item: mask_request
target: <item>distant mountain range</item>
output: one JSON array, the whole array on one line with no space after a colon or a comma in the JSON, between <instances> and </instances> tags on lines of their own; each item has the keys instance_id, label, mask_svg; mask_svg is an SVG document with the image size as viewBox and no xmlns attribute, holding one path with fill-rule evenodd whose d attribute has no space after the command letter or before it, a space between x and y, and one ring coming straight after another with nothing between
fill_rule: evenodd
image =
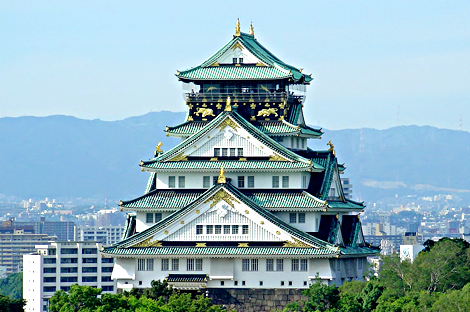
<instances>
[{"instance_id":1,"label":"distant mountain range","mask_svg":"<svg viewBox=\"0 0 470 312\"><path fill-rule=\"evenodd\" d=\"M139 171L139 160L152 158L157 143L162 140L164 151L178 143L179 139L167 137L163 131L166 125L175 125L183 121L185 114L162 111L116 121L86 120L65 116L0 118L0 193L28 198L57 197L79 197L102 198L106 196L112 200L133 198L143 193L148 175ZM369 201L396 194L416 194L457 193L463 196L470 196L470 167L467 163L470 152L470 133L424 126L402 126L384 130L364 129L326 130L322 140L311 140L310 146L315 149L328 149L326 144L330 139L334 144L337 156L347 167L344 176L350 178L354 194L361 200Z\"/></svg>"}]
</instances>

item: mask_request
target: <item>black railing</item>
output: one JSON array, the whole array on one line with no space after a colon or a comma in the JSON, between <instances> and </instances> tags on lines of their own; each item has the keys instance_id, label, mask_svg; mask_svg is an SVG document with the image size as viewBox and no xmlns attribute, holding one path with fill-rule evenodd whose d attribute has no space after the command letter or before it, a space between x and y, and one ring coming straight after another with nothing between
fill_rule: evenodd
<instances>
[{"instance_id":1,"label":"black railing","mask_svg":"<svg viewBox=\"0 0 470 312\"><path fill-rule=\"evenodd\" d=\"M231 102L263 102L268 101L270 102L289 101L293 99L298 99L303 100L304 96L294 95L293 93L283 92L242 92L220 93L207 93L191 92L189 93L185 93L185 97L187 102L225 102L230 95Z\"/></svg>"}]
</instances>

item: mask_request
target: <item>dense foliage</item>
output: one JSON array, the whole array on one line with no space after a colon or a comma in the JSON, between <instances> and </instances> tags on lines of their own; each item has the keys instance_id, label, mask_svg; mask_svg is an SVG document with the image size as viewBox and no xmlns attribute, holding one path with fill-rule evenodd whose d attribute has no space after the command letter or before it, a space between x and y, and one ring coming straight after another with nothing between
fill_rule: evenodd
<instances>
[{"instance_id":1,"label":"dense foliage","mask_svg":"<svg viewBox=\"0 0 470 312\"><path fill-rule=\"evenodd\" d=\"M212 304L210 299L206 298L202 295L192 298L190 294L181 294L176 292L165 282L153 281L151 289L143 290L135 290L122 294L101 294L102 290L86 286L72 285L68 293L61 290L57 291L50 300L50 308L50 312L152 312L220 312L224 310L220 307Z\"/></svg>"},{"instance_id":2,"label":"dense foliage","mask_svg":"<svg viewBox=\"0 0 470 312\"><path fill-rule=\"evenodd\" d=\"M454 239L444 238L437 242L429 241L425 243L425 249L419 253L414 262L406 261L401 261L397 255L382 257L383 262L378 277L374 277L365 283L357 281L346 283L340 287L327 286L319 282L315 283L302 293L309 298L304 302L290 303L284 311L309 312L367 312L371 311L382 312L418 312L422 311L437 312L470 311L470 244L462 239Z\"/></svg>"},{"instance_id":3,"label":"dense foliage","mask_svg":"<svg viewBox=\"0 0 470 312\"><path fill-rule=\"evenodd\" d=\"M7 276L6 278L0 279L0 293L3 295L8 296L14 299L21 299L23 295L22 291L23 289L23 273L21 272L19 273L13 273Z\"/></svg>"}]
</instances>

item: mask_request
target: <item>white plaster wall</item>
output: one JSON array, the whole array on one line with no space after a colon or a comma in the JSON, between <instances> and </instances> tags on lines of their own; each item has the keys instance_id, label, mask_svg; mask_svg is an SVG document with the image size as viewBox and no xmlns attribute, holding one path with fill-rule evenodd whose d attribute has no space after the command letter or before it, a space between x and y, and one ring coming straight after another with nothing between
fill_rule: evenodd
<instances>
[{"instance_id":1,"label":"white plaster wall","mask_svg":"<svg viewBox=\"0 0 470 312\"><path fill-rule=\"evenodd\" d=\"M234 172L225 170L225 177L231 179L231 184L238 188L238 176L255 176L255 183L254 188L272 188L272 176L279 176L281 189L282 189L282 176L289 176L289 188L299 189L302 188L302 177L306 173L298 172L281 172L283 171L266 173L252 172ZM176 172L168 173L164 172L158 174L157 185L157 189L169 189L168 184L169 176L175 176L176 184L176 188L178 188L178 176L185 176L185 189L203 189L203 176L210 176L210 186L212 186L212 177L220 175L220 169L215 171L194 173L192 172ZM245 188L247 188L248 184L247 178L245 178Z\"/></svg>"},{"instance_id":2,"label":"white plaster wall","mask_svg":"<svg viewBox=\"0 0 470 312\"><path fill-rule=\"evenodd\" d=\"M218 58L218 62L221 64L232 64L233 62L232 58L244 58L243 63L256 63L260 60L256 57L250 52L245 48L243 46L243 49L237 48L234 50L231 48L226 51L223 55Z\"/></svg>"},{"instance_id":3,"label":"white plaster wall","mask_svg":"<svg viewBox=\"0 0 470 312\"><path fill-rule=\"evenodd\" d=\"M111 278L115 280L116 279L117 279L121 281L134 280L136 275L136 259L134 258L115 258L115 261Z\"/></svg>"},{"instance_id":4,"label":"white plaster wall","mask_svg":"<svg viewBox=\"0 0 470 312\"><path fill-rule=\"evenodd\" d=\"M146 216L147 212L143 212L139 211L140 212L136 212L136 232L141 232L145 230L155 224L155 222L151 223L147 223L146 220ZM173 212L161 212L162 214L162 219L166 218L166 217L172 213ZM155 211L151 213L154 213L158 211Z\"/></svg>"},{"instance_id":5,"label":"white plaster wall","mask_svg":"<svg viewBox=\"0 0 470 312\"><path fill-rule=\"evenodd\" d=\"M274 211L276 212L272 212L282 220L290 225L299 229L306 232L317 232L320 223L321 213L319 212L305 212L305 223L290 223L290 212L280 212Z\"/></svg>"}]
</instances>

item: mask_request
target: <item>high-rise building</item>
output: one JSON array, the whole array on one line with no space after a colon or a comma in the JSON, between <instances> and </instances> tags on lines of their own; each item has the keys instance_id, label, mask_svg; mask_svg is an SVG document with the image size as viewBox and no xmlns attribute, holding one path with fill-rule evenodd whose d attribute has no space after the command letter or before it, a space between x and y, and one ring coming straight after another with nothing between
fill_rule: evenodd
<instances>
[{"instance_id":1,"label":"high-rise building","mask_svg":"<svg viewBox=\"0 0 470 312\"><path fill-rule=\"evenodd\" d=\"M100 243L106 246L119 242L122 238L124 233L124 226L76 226L75 229L75 239L81 241L95 241Z\"/></svg>"},{"instance_id":2,"label":"high-rise building","mask_svg":"<svg viewBox=\"0 0 470 312\"><path fill-rule=\"evenodd\" d=\"M364 205L346 198L339 178L345 167L338 162L333 144L329 141L325 150L312 150L307 145L307 139L320 139L323 131L307 126L303 112L306 90L313 78L298 68L283 62L258 42L251 26L249 33L241 33L238 22L235 34L228 43L197 67L175 73L186 91L187 118L182 124L166 128L167 135L181 138L183 142L164 152L158 144L154 158L140 163L142 170L150 173L145 193L142 197L120 202L120 208L136 213L129 216L124 240L103 250L102 254L116 258L113 274L119 289L148 288L152 280L165 279L176 288L187 290L228 291L236 295L238 289L306 289L318 276L324 283L340 285L347 280L360 280L366 267L366 257L380 251L365 243L358 214L364 210Z\"/></svg>"},{"instance_id":3,"label":"high-rise building","mask_svg":"<svg viewBox=\"0 0 470 312\"><path fill-rule=\"evenodd\" d=\"M49 298L58 290L68 291L73 284L86 285L103 289L103 293L116 293L116 283L111 278L113 266L113 258L105 258L100 256L100 252L101 244L94 242L83 242L72 241L68 242L55 242L48 245L37 245L34 253L28 254L23 256L24 269L23 274L23 297L27 302L25 307L25 311L38 312L48 311Z\"/></svg>"}]
</instances>

